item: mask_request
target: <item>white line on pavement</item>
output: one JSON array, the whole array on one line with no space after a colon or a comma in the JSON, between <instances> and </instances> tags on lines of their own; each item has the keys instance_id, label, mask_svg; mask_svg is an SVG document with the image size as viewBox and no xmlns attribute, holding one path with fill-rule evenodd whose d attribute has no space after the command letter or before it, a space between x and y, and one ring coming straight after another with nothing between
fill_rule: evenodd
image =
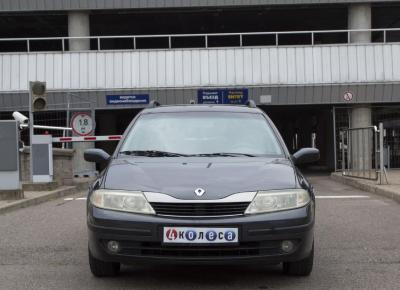
<instances>
[{"instance_id":1,"label":"white line on pavement","mask_svg":"<svg viewBox=\"0 0 400 290\"><path fill-rule=\"evenodd\" d=\"M78 198L64 198L64 201L68 201L79 200L87 200L87 198L85 197L82 197Z\"/></svg>"},{"instance_id":2,"label":"white line on pavement","mask_svg":"<svg viewBox=\"0 0 400 290\"><path fill-rule=\"evenodd\" d=\"M316 196L317 199L354 199L365 198L369 198L369 196L363 195L339 195L335 196Z\"/></svg>"}]
</instances>

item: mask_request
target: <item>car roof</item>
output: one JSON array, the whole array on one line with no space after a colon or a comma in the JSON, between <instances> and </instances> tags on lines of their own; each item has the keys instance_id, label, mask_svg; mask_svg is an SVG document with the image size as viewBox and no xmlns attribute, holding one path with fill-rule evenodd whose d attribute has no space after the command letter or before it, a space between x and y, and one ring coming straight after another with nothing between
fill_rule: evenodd
<instances>
[{"instance_id":1,"label":"car roof","mask_svg":"<svg viewBox=\"0 0 400 290\"><path fill-rule=\"evenodd\" d=\"M195 105L191 104L189 105L181 105L165 106L161 106L149 108L145 108L142 112L143 114L150 113L161 113L184 112L223 112L244 113L263 113L260 109L256 107L255 108L246 106L238 105L213 105L215 104L209 105Z\"/></svg>"}]
</instances>

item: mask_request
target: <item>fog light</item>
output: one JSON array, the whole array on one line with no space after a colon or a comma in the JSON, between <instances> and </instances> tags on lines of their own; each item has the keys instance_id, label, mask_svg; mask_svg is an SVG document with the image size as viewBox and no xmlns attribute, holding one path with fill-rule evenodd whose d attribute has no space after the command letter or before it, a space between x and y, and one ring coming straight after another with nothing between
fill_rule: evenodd
<instances>
[{"instance_id":1,"label":"fog light","mask_svg":"<svg viewBox=\"0 0 400 290\"><path fill-rule=\"evenodd\" d=\"M107 247L110 252L115 253L119 252L120 248L120 246L118 242L116 241L110 241L107 243Z\"/></svg>"},{"instance_id":2,"label":"fog light","mask_svg":"<svg viewBox=\"0 0 400 290\"><path fill-rule=\"evenodd\" d=\"M283 252L287 253L291 252L294 248L294 243L292 241L288 240L283 240L281 244L281 248Z\"/></svg>"}]
</instances>

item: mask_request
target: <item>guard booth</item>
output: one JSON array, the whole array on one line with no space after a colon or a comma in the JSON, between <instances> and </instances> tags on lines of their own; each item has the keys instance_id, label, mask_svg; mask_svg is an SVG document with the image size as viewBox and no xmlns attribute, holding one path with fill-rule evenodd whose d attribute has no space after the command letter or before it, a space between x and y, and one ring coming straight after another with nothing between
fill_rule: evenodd
<instances>
[{"instance_id":1,"label":"guard booth","mask_svg":"<svg viewBox=\"0 0 400 290\"><path fill-rule=\"evenodd\" d=\"M53 181L53 160L52 139L52 135L33 135L32 138L31 147L32 169L31 167L32 180L34 183L51 182Z\"/></svg>"},{"instance_id":2,"label":"guard booth","mask_svg":"<svg viewBox=\"0 0 400 290\"><path fill-rule=\"evenodd\" d=\"M2 120L0 123L0 185L0 191L20 191L21 189L20 173L19 162L19 138L18 123L13 120Z\"/></svg>"}]
</instances>

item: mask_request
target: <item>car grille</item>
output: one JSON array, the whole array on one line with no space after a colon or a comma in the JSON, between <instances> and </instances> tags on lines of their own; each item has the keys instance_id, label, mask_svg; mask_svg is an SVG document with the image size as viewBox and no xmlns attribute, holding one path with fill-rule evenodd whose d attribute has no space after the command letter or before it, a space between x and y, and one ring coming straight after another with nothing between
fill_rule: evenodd
<instances>
[{"instance_id":1,"label":"car grille","mask_svg":"<svg viewBox=\"0 0 400 290\"><path fill-rule=\"evenodd\" d=\"M151 203L151 205L157 214L161 215L176 216L186 216L190 217L201 216L223 216L242 215L245 211L250 203L251 202L235 202L231 203Z\"/></svg>"},{"instance_id":2,"label":"car grille","mask_svg":"<svg viewBox=\"0 0 400 290\"><path fill-rule=\"evenodd\" d=\"M280 246L281 241L246 242L242 242L238 245L230 246L220 246L215 245L209 246L192 246L188 245L184 246L173 246L169 245L167 246L163 245L159 242L142 242L120 241L121 246L121 250L120 254L125 255L152 257L190 258L194 259L199 258L237 257L247 257L275 255L282 253Z\"/></svg>"}]
</instances>

